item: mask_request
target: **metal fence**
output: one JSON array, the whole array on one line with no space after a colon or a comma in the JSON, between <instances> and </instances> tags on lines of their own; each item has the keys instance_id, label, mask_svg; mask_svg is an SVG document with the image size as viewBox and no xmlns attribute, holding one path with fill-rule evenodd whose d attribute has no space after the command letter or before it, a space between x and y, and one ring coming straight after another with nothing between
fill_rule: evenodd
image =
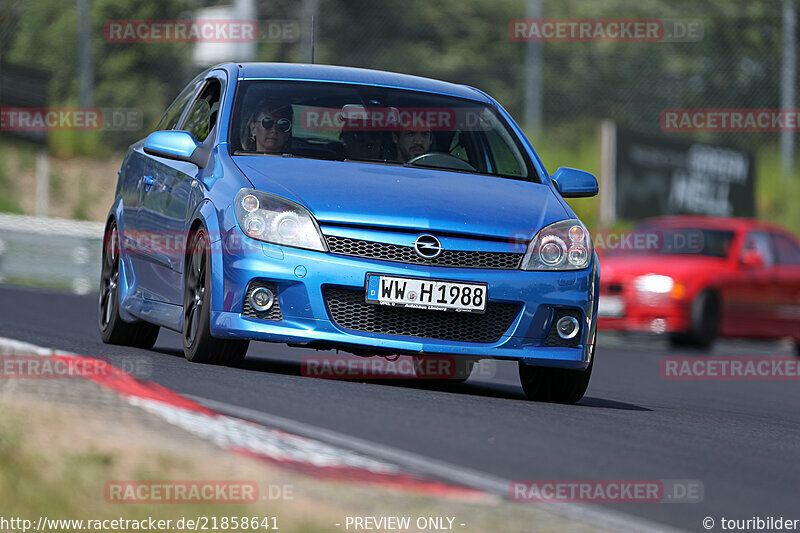
<instances>
[{"instance_id":1,"label":"metal fence","mask_svg":"<svg viewBox=\"0 0 800 533\"><path fill-rule=\"evenodd\" d=\"M86 294L97 291L102 254L102 243L104 227L103 223L75 221L52 218L0 214L0 282L29 285L66 290L79 294Z\"/></svg>"}]
</instances>

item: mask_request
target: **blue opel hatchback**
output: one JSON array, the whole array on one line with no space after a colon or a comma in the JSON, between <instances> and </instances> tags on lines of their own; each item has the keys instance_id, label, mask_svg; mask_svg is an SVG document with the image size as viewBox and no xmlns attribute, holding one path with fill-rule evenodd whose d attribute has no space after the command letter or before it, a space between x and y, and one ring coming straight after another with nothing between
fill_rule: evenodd
<instances>
[{"instance_id":1,"label":"blue opel hatchback","mask_svg":"<svg viewBox=\"0 0 800 533\"><path fill-rule=\"evenodd\" d=\"M335 349L365 356L411 355L418 360L442 355L464 364L484 358L517 360L525 395L535 400L573 402L582 398L591 376L595 341L599 270L590 235L563 198L593 196L599 188L594 176L565 167L550 176L518 125L496 101L478 89L424 78L362 69L302 64L228 63L204 71L180 93L149 137L130 146L121 168L105 236L99 309L99 328L104 342L151 348L162 326L182 333L185 356L189 361L233 365L242 362L251 339L319 349Z\"/></svg>"}]
</instances>

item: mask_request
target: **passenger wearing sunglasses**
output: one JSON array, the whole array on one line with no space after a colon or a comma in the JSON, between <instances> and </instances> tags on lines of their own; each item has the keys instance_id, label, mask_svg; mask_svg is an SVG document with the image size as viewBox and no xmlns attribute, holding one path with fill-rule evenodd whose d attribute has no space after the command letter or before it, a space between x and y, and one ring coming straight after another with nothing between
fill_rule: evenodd
<instances>
[{"instance_id":1,"label":"passenger wearing sunglasses","mask_svg":"<svg viewBox=\"0 0 800 533\"><path fill-rule=\"evenodd\" d=\"M249 134L242 147L247 151L270 153L285 153L290 151L292 120L293 114L291 105L282 105L271 102L262 102L256 109L248 123Z\"/></svg>"}]
</instances>

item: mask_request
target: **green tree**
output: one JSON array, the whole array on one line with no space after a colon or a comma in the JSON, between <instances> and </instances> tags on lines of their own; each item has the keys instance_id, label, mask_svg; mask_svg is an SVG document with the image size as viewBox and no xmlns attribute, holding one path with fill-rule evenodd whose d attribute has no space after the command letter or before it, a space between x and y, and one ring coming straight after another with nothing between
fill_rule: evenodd
<instances>
[{"instance_id":1,"label":"green tree","mask_svg":"<svg viewBox=\"0 0 800 533\"><path fill-rule=\"evenodd\" d=\"M144 135L160 117L167 105L196 73L189 60L190 45L178 43L108 43L104 35L104 24L110 20L170 19L191 17L188 0L161 0L157 2L134 0L123 2L112 0L91 0L91 41L94 69L94 106L104 108L134 108L141 111L144 121L142 131L94 133L105 143L118 147L123 147ZM6 20L13 20L7 51L3 53L4 60L49 70L52 76L49 88L50 106L74 106L78 103L77 10L75 1L53 0L37 0L24 3L15 2L5 5ZM51 136L55 141L89 148L81 140L92 137L88 132L67 132Z\"/></svg>"}]
</instances>

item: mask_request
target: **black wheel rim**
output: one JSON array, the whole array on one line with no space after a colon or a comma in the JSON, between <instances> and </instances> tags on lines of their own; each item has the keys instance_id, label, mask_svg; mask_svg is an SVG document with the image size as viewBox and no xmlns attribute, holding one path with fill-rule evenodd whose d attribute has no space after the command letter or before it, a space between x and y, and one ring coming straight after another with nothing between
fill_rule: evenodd
<instances>
[{"instance_id":1,"label":"black wheel rim","mask_svg":"<svg viewBox=\"0 0 800 533\"><path fill-rule=\"evenodd\" d=\"M195 341L199 327L200 319L204 302L207 266L207 257L204 244L204 234L198 234L193 246L186 274L186 286L184 302L184 339L188 347L192 346Z\"/></svg>"},{"instance_id":2,"label":"black wheel rim","mask_svg":"<svg viewBox=\"0 0 800 533\"><path fill-rule=\"evenodd\" d=\"M100 323L103 330L105 330L111 322L114 310L114 299L116 298L119 278L119 248L118 231L116 226L112 226L108 234L103 251L103 259L101 277L101 289L99 295L99 307Z\"/></svg>"}]
</instances>

